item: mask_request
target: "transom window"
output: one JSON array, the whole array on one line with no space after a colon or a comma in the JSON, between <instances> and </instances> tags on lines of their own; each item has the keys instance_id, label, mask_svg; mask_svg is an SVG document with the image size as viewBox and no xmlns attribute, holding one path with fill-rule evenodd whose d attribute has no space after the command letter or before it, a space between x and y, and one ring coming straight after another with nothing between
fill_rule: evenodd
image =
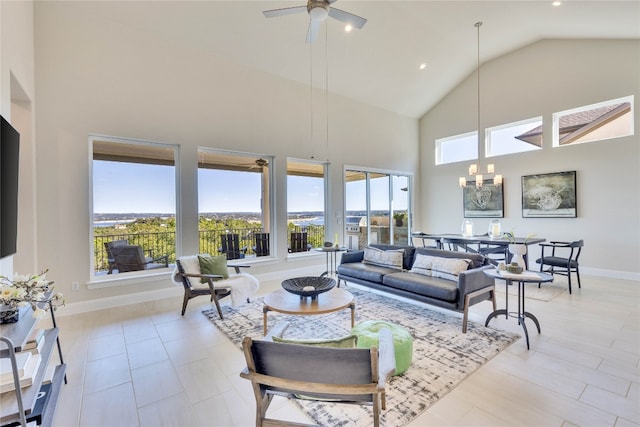
<instances>
[{"instance_id":1,"label":"transom window","mask_svg":"<svg viewBox=\"0 0 640 427\"><path fill-rule=\"evenodd\" d=\"M509 154L538 150L542 148L543 140L543 122L541 117L530 119L488 128L486 131L487 136L485 149L486 157L491 157Z\"/></svg>"},{"instance_id":2,"label":"transom window","mask_svg":"<svg viewBox=\"0 0 640 427\"><path fill-rule=\"evenodd\" d=\"M478 132L470 132L467 133L439 139L435 140L435 147L436 151L435 160L436 165L452 163L477 159L478 157Z\"/></svg>"},{"instance_id":3,"label":"transom window","mask_svg":"<svg viewBox=\"0 0 640 427\"><path fill-rule=\"evenodd\" d=\"M553 114L553 146L557 147L628 136L634 134L633 111L633 96L617 99L581 107Z\"/></svg>"}]
</instances>

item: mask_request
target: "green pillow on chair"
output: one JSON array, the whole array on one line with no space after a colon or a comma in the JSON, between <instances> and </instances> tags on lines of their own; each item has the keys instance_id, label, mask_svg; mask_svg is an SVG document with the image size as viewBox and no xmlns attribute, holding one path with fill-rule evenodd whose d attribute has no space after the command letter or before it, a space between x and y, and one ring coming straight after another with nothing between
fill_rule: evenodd
<instances>
[{"instance_id":1,"label":"green pillow on chair","mask_svg":"<svg viewBox=\"0 0 640 427\"><path fill-rule=\"evenodd\" d=\"M357 342L357 337L354 335L349 335L341 338L329 339L300 339L284 338L277 336L273 336L272 339L275 342L283 343L315 346L337 348L356 348Z\"/></svg>"},{"instance_id":2,"label":"green pillow on chair","mask_svg":"<svg viewBox=\"0 0 640 427\"><path fill-rule=\"evenodd\" d=\"M227 268L227 259L226 255L216 256L204 256L198 255L198 259L199 261L201 274L221 275L223 279L227 279L229 276ZM204 278L201 278L201 283L206 283L208 279Z\"/></svg>"}]
</instances>

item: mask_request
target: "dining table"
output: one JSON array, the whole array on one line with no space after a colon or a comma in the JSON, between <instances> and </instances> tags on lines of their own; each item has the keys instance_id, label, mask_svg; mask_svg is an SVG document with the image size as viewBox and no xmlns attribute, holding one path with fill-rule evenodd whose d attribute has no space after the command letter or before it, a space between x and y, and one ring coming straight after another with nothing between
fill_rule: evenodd
<instances>
[{"instance_id":1,"label":"dining table","mask_svg":"<svg viewBox=\"0 0 640 427\"><path fill-rule=\"evenodd\" d=\"M513 256L508 249L509 245L514 244L522 244L528 246L545 242L546 238L534 237L515 237L507 239L504 235L497 237L492 237L487 234L468 236L452 233L435 233L413 232L411 235L411 243L416 247L414 239L422 241L422 246L427 247L431 246L440 249L444 249L444 241L455 241L454 245L456 250L462 249L468 252L477 253L480 245L491 245L503 248L505 259L509 264ZM524 256L525 263L528 268L528 249Z\"/></svg>"}]
</instances>

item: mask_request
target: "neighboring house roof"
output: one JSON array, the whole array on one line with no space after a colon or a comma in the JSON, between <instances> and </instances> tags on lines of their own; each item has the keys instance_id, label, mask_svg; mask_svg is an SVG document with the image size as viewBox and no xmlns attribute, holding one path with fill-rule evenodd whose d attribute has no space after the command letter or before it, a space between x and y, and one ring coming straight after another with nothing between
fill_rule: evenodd
<instances>
[{"instance_id":1,"label":"neighboring house roof","mask_svg":"<svg viewBox=\"0 0 640 427\"><path fill-rule=\"evenodd\" d=\"M598 129L630 111L631 107L629 102L625 102L592 109L562 116L559 121L560 131L560 145L565 145L570 144L583 137L594 130ZM542 126L538 126L515 137L515 138L539 147L542 147Z\"/></svg>"}]
</instances>

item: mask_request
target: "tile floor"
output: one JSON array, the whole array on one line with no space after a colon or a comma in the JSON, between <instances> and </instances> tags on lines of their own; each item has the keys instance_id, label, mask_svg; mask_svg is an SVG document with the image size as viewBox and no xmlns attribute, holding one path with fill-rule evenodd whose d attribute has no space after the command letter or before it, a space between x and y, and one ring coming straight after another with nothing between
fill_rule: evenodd
<instances>
[{"instance_id":1,"label":"tile floor","mask_svg":"<svg viewBox=\"0 0 640 427\"><path fill-rule=\"evenodd\" d=\"M255 405L249 383L238 376L245 363L241 352L199 312L211 304L205 297L190 301L185 317L180 316L180 299L163 300L82 314L58 317L69 382L63 388L54 422L54 427L97 426L253 426ZM583 287L571 296L566 292L548 302L530 300L527 307L541 322L542 334L531 332L531 350L527 350L522 338L482 367L410 424L414 426L572 426L582 425L627 427L640 425L640 282L583 276ZM289 402L280 399L271 406L270 416L305 422L307 418ZM472 307L470 320L482 323L490 311L489 302ZM495 327L522 332L515 320L502 317L491 322ZM279 287L279 282L262 282L261 295Z\"/></svg>"}]
</instances>

